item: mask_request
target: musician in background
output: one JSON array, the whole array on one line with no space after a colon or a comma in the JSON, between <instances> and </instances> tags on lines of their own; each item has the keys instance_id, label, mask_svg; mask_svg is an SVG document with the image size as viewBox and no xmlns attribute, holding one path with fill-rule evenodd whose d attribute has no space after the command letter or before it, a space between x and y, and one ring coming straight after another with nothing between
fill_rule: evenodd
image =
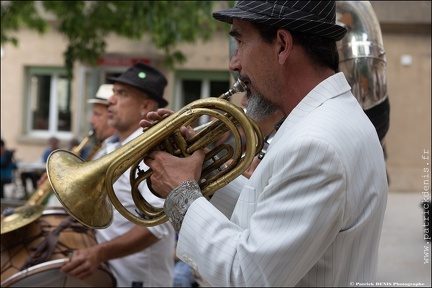
<instances>
[{"instance_id":1,"label":"musician in background","mask_svg":"<svg viewBox=\"0 0 432 288\"><path fill-rule=\"evenodd\" d=\"M53 136L48 139L48 146L44 151L42 155L42 160L45 164L47 161L48 157L51 153L51 152L60 148L59 145L59 140L58 138Z\"/></svg>"},{"instance_id":2,"label":"musician in background","mask_svg":"<svg viewBox=\"0 0 432 288\"><path fill-rule=\"evenodd\" d=\"M279 109L286 118L277 131L265 156L249 179L241 176L216 192L210 201L204 197L198 184L206 151L198 150L189 157L180 158L163 151L152 151L144 161L153 171L151 181L153 189L165 199L164 211L178 233L177 256L197 271L207 283L215 287L248 286L268 287L297 286L315 287L348 286L352 283L373 283L376 275L378 248L386 204L388 190L383 152L375 129L354 96L343 73L338 72L338 54L336 44L346 33L346 29L335 24L336 12L335 1L237 1L236 7L213 13L215 19L232 24L230 35L236 39L237 47L229 65L230 70L239 72L239 77L247 86L248 114L259 113L264 117ZM167 111L151 112L139 123L143 128L152 126L152 121L160 119ZM249 111L252 100L260 102L257 111ZM182 133L190 137L194 131L182 126Z\"/></svg>"},{"instance_id":3,"label":"musician in background","mask_svg":"<svg viewBox=\"0 0 432 288\"><path fill-rule=\"evenodd\" d=\"M170 223L166 223L153 227L145 227L136 225L125 218L114 208L113 222L108 228L95 230L96 238L99 244L95 246L75 251L71 260L62 267L62 272L81 279L90 276L102 262L108 262L109 266L117 281L117 287L171 287L173 283L173 276L175 237L174 229ZM148 112L153 111L168 104L163 95L167 80L162 73L150 66L138 62L118 77L109 79L113 82L113 95L109 98L108 117L108 123L117 130L118 142L107 143L105 153L111 152L142 134L139 122ZM132 198L129 178L130 168L115 182L113 188L117 197L124 207L134 214L135 205ZM152 195L144 180L139 187L142 194L152 205L162 207L164 200ZM142 165L141 169L148 170L146 166Z\"/></svg>"},{"instance_id":4,"label":"musician in background","mask_svg":"<svg viewBox=\"0 0 432 288\"><path fill-rule=\"evenodd\" d=\"M92 114L90 118L90 123L94 131L95 136L98 141L94 151L88 160L93 160L98 158L102 156L105 152L106 147L107 143L111 142L115 136L116 132L117 132L115 128L108 124L108 108L109 104L108 100L113 94L113 84L102 84L98 89L97 93L95 98L88 100L88 104L93 104L92 110Z\"/></svg>"}]
</instances>

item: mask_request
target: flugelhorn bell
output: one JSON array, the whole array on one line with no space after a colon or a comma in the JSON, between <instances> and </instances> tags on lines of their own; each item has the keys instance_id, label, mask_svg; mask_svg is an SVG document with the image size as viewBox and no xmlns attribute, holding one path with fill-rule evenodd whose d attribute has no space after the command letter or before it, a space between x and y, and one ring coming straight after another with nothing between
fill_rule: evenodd
<instances>
[{"instance_id":1,"label":"flugelhorn bell","mask_svg":"<svg viewBox=\"0 0 432 288\"><path fill-rule=\"evenodd\" d=\"M86 162L79 157L66 151L58 150L52 152L47 161L47 171L49 180L57 197L67 211L80 222L87 227L98 229L108 227L112 221L113 206L128 220L138 225L147 226L152 226L160 224L168 220L162 208L153 207L142 196L138 188L141 181L146 181L151 190L149 179L152 173L151 169L144 171L138 168L145 156L150 152L156 149L163 150L180 157L187 157L197 150L207 147L218 139L226 132L230 130L235 140L235 147L225 144L219 145L205 155L206 165L202 172L199 184L204 196L209 196L241 174L248 168L254 157L261 149L263 144L263 139L261 131L254 121L247 117L242 109L226 100L233 94L244 90L245 86L239 79L230 90L217 98L213 97L194 101L148 129L141 135L110 153L94 161ZM113 189L113 183L130 168L131 195L137 208L137 214L133 214L120 203ZM216 118L208 126L189 139L184 139L178 129L182 126L189 125L202 116L210 116ZM243 130L246 143L246 151L242 151L242 136L239 130ZM224 164L231 158L230 165Z\"/></svg>"}]
</instances>

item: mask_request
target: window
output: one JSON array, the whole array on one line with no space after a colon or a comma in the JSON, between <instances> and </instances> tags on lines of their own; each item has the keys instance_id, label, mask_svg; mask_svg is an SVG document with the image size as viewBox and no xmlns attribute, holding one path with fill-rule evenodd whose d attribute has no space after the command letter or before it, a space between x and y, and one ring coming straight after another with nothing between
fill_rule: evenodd
<instances>
[{"instance_id":1,"label":"window","mask_svg":"<svg viewBox=\"0 0 432 288\"><path fill-rule=\"evenodd\" d=\"M229 72L185 71L177 71L176 76L175 98L173 104L174 110L178 110L190 103L201 98L214 97L218 97L230 89L230 76ZM204 118L199 120L200 123L195 123L196 125L206 123L209 119Z\"/></svg>"},{"instance_id":2,"label":"window","mask_svg":"<svg viewBox=\"0 0 432 288\"><path fill-rule=\"evenodd\" d=\"M60 136L65 133L65 137L69 137L71 132L72 118L70 83L66 76L65 69L47 68L28 68L26 77L27 81L27 94L26 96L28 105L27 108L27 120L26 131L33 136L50 136L55 134Z\"/></svg>"}]
</instances>

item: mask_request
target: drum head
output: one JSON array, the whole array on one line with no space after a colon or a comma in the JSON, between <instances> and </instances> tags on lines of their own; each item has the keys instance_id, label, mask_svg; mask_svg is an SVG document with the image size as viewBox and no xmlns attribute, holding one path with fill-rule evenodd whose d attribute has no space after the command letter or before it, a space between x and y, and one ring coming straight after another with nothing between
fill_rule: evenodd
<instances>
[{"instance_id":1,"label":"drum head","mask_svg":"<svg viewBox=\"0 0 432 288\"><path fill-rule=\"evenodd\" d=\"M116 287L116 282L113 276L106 269L99 269L90 277L84 280L80 280L60 272L60 269L64 262L69 261L66 259L58 259L33 266L28 269L18 272L7 279L0 285L3 287Z\"/></svg>"}]
</instances>

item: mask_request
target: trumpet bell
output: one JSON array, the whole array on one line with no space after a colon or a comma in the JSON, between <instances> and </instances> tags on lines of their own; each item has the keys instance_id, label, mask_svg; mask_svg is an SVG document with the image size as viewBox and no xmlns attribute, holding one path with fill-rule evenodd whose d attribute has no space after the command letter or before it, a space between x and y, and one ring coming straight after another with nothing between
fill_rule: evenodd
<instances>
[{"instance_id":1,"label":"trumpet bell","mask_svg":"<svg viewBox=\"0 0 432 288\"><path fill-rule=\"evenodd\" d=\"M82 158L66 150L59 150L52 151L47 160L47 167L51 167L47 171L47 175L56 196L67 212L80 222L85 225L91 228L106 228L111 224L112 220L113 209L112 205L104 194L98 193L92 193L92 191L99 191L104 190L103 181L105 177L105 171L101 169L95 169L98 165L90 167ZM60 185L64 183L69 183L69 185ZM57 190L58 186L62 190Z\"/></svg>"}]
</instances>

